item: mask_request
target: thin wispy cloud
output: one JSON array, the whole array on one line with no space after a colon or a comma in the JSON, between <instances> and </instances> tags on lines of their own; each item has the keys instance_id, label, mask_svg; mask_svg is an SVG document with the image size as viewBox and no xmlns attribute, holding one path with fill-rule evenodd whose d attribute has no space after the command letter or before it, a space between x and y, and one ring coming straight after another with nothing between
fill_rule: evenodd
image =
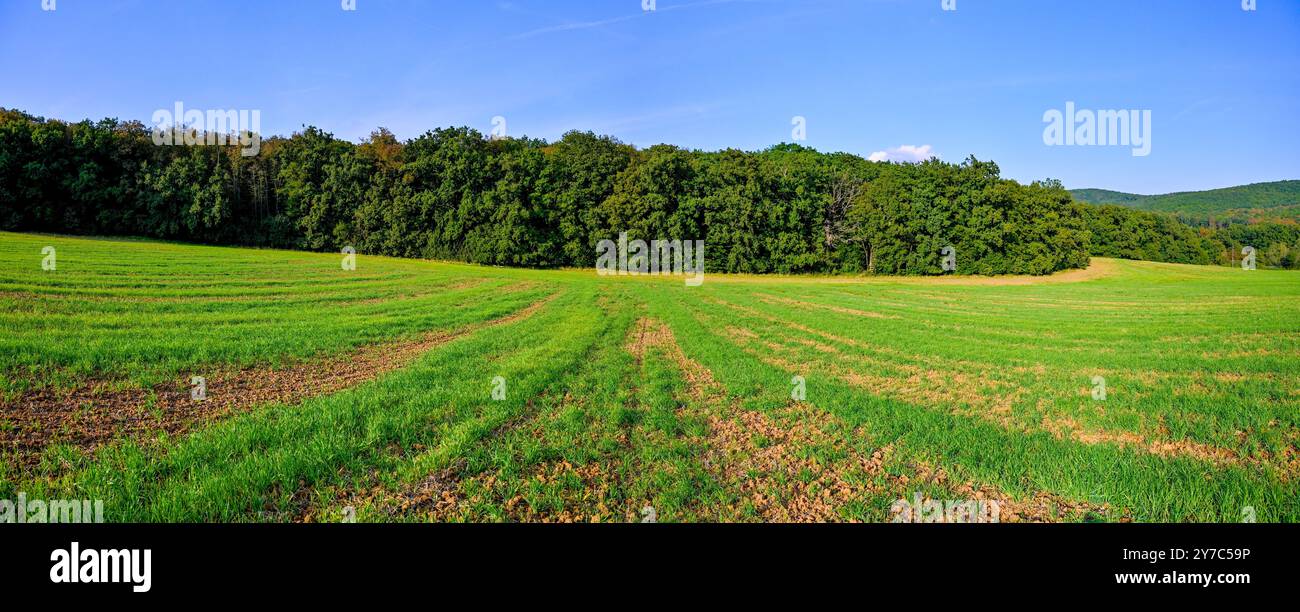
<instances>
[{"instance_id":1,"label":"thin wispy cloud","mask_svg":"<svg viewBox=\"0 0 1300 612\"><path fill-rule=\"evenodd\" d=\"M704 0L699 2L662 6L658 6L654 11L647 11L599 20L572 22L534 29L509 37L509 40L519 40L558 32L599 28L644 17L656 13L699 8L716 5L753 2L757 0Z\"/></svg>"}]
</instances>

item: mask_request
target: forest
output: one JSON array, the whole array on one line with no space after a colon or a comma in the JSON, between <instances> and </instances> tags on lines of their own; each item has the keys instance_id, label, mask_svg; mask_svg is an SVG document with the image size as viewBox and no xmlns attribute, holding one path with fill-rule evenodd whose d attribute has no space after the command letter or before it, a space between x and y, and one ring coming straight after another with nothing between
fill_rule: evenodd
<instances>
[{"instance_id":1,"label":"forest","mask_svg":"<svg viewBox=\"0 0 1300 612\"><path fill-rule=\"evenodd\" d=\"M528 267L591 267L600 241L627 232L629 239L705 240L710 273L1041 274L1085 266L1090 255L1225 266L1239 260L1242 245L1256 246L1260 266L1300 268L1300 231L1294 224L1272 223L1193 227L1168 214L1077 202L1055 179L1023 184L1001 177L997 164L971 157L958 164L932 159L919 163L872 162L850 153L825 153L795 144L780 144L761 151L696 151L663 144L640 149L607 136L573 130L554 142L528 138L491 138L467 127L435 129L403 142L382 127L355 144L312 126L290 136L263 138L258 156L242 156L238 145L157 146L151 137L154 128L137 121L63 121L0 108L0 230L147 237L192 242L327 251L353 246L358 253ZM955 269L945 271L943 249L955 250Z\"/></svg>"}]
</instances>

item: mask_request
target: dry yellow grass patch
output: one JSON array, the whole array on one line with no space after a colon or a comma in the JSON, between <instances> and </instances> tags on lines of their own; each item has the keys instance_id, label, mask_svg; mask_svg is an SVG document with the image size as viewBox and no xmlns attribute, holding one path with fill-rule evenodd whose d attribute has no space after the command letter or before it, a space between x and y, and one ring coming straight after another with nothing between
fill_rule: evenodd
<instances>
[{"instance_id":1,"label":"dry yellow grass patch","mask_svg":"<svg viewBox=\"0 0 1300 612\"><path fill-rule=\"evenodd\" d=\"M886 276L832 276L818 277L803 275L707 274L708 282L775 284L835 284L850 285L854 284L963 285L1022 285L1082 282L1113 276L1117 269L1116 260L1105 258L1092 258L1087 268L1060 271L1049 275L961 276L926 276L908 277Z\"/></svg>"}]
</instances>

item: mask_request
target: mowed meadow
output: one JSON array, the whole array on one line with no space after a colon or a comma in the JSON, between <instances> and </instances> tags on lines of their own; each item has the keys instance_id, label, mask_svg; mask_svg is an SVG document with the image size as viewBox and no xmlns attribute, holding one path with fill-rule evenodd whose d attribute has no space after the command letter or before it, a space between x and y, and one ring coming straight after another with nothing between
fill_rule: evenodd
<instances>
[{"instance_id":1,"label":"mowed meadow","mask_svg":"<svg viewBox=\"0 0 1300 612\"><path fill-rule=\"evenodd\" d=\"M354 271L342 269L343 255L187 245L152 241L0 233L0 499L101 499L109 521L643 521L888 521L896 499L997 500L1002 521L1297 521L1300 513L1300 273L1095 259L1089 268L1046 277L946 278L732 276L707 274L701 287L686 287L681 277L598 277L593 270L537 271L358 255ZM55 270L42 269L45 246L55 247ZM204 399L193 399L199 376Z\"/></svg>"}]
</instances>

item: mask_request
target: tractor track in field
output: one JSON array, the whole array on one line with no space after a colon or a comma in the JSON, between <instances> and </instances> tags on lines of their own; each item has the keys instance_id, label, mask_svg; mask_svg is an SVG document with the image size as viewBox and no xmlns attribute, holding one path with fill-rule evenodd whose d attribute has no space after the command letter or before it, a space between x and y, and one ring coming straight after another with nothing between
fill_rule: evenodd
<instances>
[{"instance_id":1,"label":"tractor track in field","mask_svg":"<svg viewBox=\"0 0 1300 612\"><path fill-rule=\"evenodd\" d=\"M863 468L860 473L871 479L867 485L857 484L858 491L836 490L831 497L839 505L857 498L863 493L889 493L908 500L908 493L923 485L939 486L952 492L955 497L961 499L995 501L1000 506L1000 522L1058 522L1092 514L1110 516L1111 509L1109 505L1069 499L1047 491L1032 491L1022 499L1013 499L999 488L991 485L951 479L945 469L917 460L906 462L913 475L897 474L882 468L884 463L890 461L896 444L892 442L874 453L869 460L863 461L861 455L850 453L850 463L856 462ZM757 340L758 335L748 330L724 326L724 335L745 352L765 363L793 372L801 371L803 367L789 361L763 354L751 347L742 346L738 343ZM815 409L808 402L792 402L786 409L800 408L794 423L799 427L811 415L825 423L839 422L838 418L825 411ZM1114 517L1121 521L1129 520L1126 514ZM845 437L841 435L833 437L837 443ZM829 519L816 520L840 520L837 515ZM698 318L705 317L698 312L694 314ZM932 500L922 497L922 503ZM708 321L700 320L707 325L713 325Z\"/></svg>"},{"instance_id":2,"label":"tractor track in field","mask_svg":"<svg viewBox=\"0 0 1300 612\"><path fill-rule=\"evenodd\" d=\"M31 467L39 463L42 452L53 444L68 444L87 452L120 439L140 439L161 432L176 436L193 428L268 403L296 404L312 397L339 392L409 365L426 352L452 340L488 328L517 322L530 317L559 295L558 291L506 316L453 329L426 333L420 338L366 345L341 356L313 359L280 368L250 368L212 376L206 380L206 400L192 400L190 389L184 382L147 389L110 390L105 383L88 384L73 390L41 389L0 405L0 450L11 456L18 466Z\"/></svg>"},{"instance_id":3,"label":"tractor track in field","mask_svg":"<svg viewBox=\"0 0 1300 612\"><path fill-rule=\"evenodd\" d=\"M605 455L578 465L562 458L543 461L531 466L531 472L524 480L531 486L549 486L562 481L582 483L580 495L565 497L563 507L558 510L534 508L521 492L504 493L506 480L499 468L472 474L465 473L463 464L450 467L431 474L412 488L390 495L380 507L391 516L423 512L423 518L437 522L455 520L476 503L487 502L499 504L507 520L519 522L564 523L597 522L634 522L639 520L638 510L646 504L624 499L621 507L611 507L612 493L623 488L625 476L614 456ZM585 399L565 391L558 404L543 414L530 399L526 410L484 437L500 439L531 425L527 434L538 440L544 440L546 433L541 418L557 418L568 406L585 403ZM636 383L645 354L647 327L644 318L634 323L628 331L622 348L633 357L634 368L625 373L625 383L629 389L629 401L635 406L638 387ZM631 429L625 425L615 438L622 453L630 453L633 445ZM465 493L466 482L479 492L472 496Z\"/></svg>"},{"instance_id":4,"label":"tractor track in field","mask_svg":"<svg viewBox=\"0 0 1300 612\"><path fill-rule=\"evenodd\" d=\"M506 478L500 468L490 468L481 472L469 473L464 458L456 459L450 466L433 471L419 481L394 489L378 486L344 494L339 498L349 505L369 504L387 518L414 517L427 522L443 522L464 520L475 504L481 502L500 506L504 519L515 522L565 523L631 521L635 515L634 509L609 508L610 492L622 485L618 465L606 457L576 465L562 458L532 464L525 475ZM568 489L574 494L566 496L562 508L557 510L533 508L522 492L505 493L517 485L542 486L574 481L582 483L580 487ZM529 425L527 434L541 439L544 435L539 419L543 417L531 398L525 412L495 430L484 439L505 437ZM556 410L578 399L566 394ZM299 517L300 522L318 520L310 512ZM466 493L467 486L475 492Z\"/></svg>"},{"instance_id":5,"label":"tractor track in field","mask_svg":"<svg viewBox=\"0 0 1300 612\"><path fill-rule=\"evenodd\" d=\"M633 358L637 370L647 354L653 351L678 367L685 382L688 398L682 398L680 410L696 411L708 422L710 435L700 442L709 448L701 458L707 469L736 492L767 522L821 522L841 520L837 509L860 494L863 487L846 476L849 469L857 469L864 473L879 473L890 449L880 449L868 457L849 449L848 439L825 431L836 424L833 416L807 407L795 407L796 415L780 420L759 412L742 409L731 401L707 369L685 356L668 326L657 320L644 317L633 324L623 347ZM579 466L557 459L533 466L529 481L541 485L567 479L583 483L583 499L568 499L559 511L532 509L521 495L499 500L509 520L535 522L638 521L639 500L625 500L627 508L607 507L607 492L621 485L618 467L599 459ZM461 491L461 480L477 481L485 491L493 491L498 473L465 474L459 465L435 472L408 490L397 493L370 492L370 500L382 499L381 507L391 514L425 513L426 519L438 521L454 518L468 501ZM835 449L852 460L828 465L810 457L798 456L799 451L814 444ZM718 520L738 520L741 510L733 506L715 515ZM756 436L771 442L756 445ZM816 474L811 480L799 476Z\"/></svg>"},{"instance_id":6,"label":"tractor track in field","mask_svg":"<svg viewBox=\"0 0 1300 612\"><path fill-rule=\"evenodd\" d=\"M450 465L430 471L427 476L394 489L381 484L353 487L337 487L330 489L331 504L358 507L365 505L372 506L388 519L418 515L429 521L442 522L455 519L468 500L461 489L463 482L482 478L485 473L467 474L467 460L462 456L451 461ZM545 392L538 398L529 398L520 412L494 428L478 442L508 435L528 425L533 435L539 435L538 419L541 415L540 406L548 398ZM294 515L294 522L322 522L322 510L326 505L302 505ZM425 452L429 447L418 443L409 450L415 453ZM368 476L370 482L379 483L379 472L372 469ZM486 486L491 487L495 480L491 474L486 479ZM573 399L566 393L561 402L568 402ZM395 454L404 454L406 449L397 449Z\"/></svg>"},{"instance_id":7,"label":"tractor track in field","mask_svg":"<svg viewBox=\"0 0 1300 612\"><path fill-rule=\"evenodd\" d=\"M1009 384L1004 381L988 380L959 373L945 373L929 370L903 378L867 373L832 362L821 365L827 372L848 384L909 403L921 405L968 405L970 409L953 411L957 414L987 420L1006 429L1032 433L1034 429L1017 425L1009 418L1012 406L1023 397L1023 391L1016 387L1004 393L991 394L986 391L997 391ZM1188 440L1150 439L1136 432L1112 431L1083 427L1067 416L1043 418L1042 428L1059 439L1067 437L1077 442L1089 445L1109 443L1159 456L1177 456L1191 458L1217 465L1240 465L1244 460L1231 449ZM792 371L808 367L781 355L790 352L790 348L769 341L760 343L770 352L766 353L754 346L756 334L743 328L725 327L722 334L747 353L769 365ZM782 338L797 343L798 339Z\"/></svg>"},{"instance_id":8,"label":"tractor track in field","mask_svg":"<svg viewBox=\"0 0 1300 612\"><path fill-rule=\"evenodd\" d=\"M985 391L999 391L1011 383L1007 381L961 373L952 368L949 375L912 365L889 363L889 367L906 371L909 376L902 378L867 373L833 362L826 365L830 373L851 385L876 392L883 391L903 401L924 404L952 404L962 401L979 410L959 412L963 415L986 419L1009 429L1017 428L1009 418L1011 406L1023 396L1023 390L1017 387L992 396ZM1180 456L1225 466L1264 462L1244 458L1231 449L1186 439L1150 439L1138 433L1085 428L1066 416L1044 417L1042 428L1058 438L1068 438L1087 445L1110 443L1159 456ZM733 326L722 326L723 335L753 356L771 365L788 369L796 368L797 364L779 355L790 350L774 342L764 341L751 330ZM812 334L834 343L875 352L883 349L778 318L742 305L716 299L709 302L730 308L792 330ZM836 357L843 355L835 346L781 334L781 339L802 344ZM1284 460L1278 467L1280 474L1290 479L1295 473L1294 465ZM772 353L762 353L754 343L761 344ZM855 363L872 358L856 355ZM1031 429L1018 427L1027 433Z\"/></svg>"},{"instance_id":9,"label":"tractor track in field","mask_svg":"<svg viewBox=\"0 0 1300 612\"><path fill-rule=\"evenodd\" d=\"M709 424L708 450L703 458L706 467L731 488L738 491L742 504L747 504L763 521L784 522L824 522L842 520L838 509L863 493L871 476L879 474L890 448L878 449L869 456L849 447L846 436L833 436L827 432L837 424L832 416L802 403L794 403L787 407L787 420L766 413L745 409L729 397L707 368L685 355L670 328L661 321L647 319L641 342L646 347L658 350L679 369L685 379L690 409L702 411ZM845 459L829 463L800 452L813 446L832 448ZM718 516L722 520L734 520L738 517Z\"/></svg>"},{"instance_id":10,"label":"tractor track in field","mask_svg":"<svg viewBox=\"0 0 1300 612\"><path fill-rule=\"evenodd\" d=\"M991 485L951 479L946 471L921 461L902 462L913 475L899 474L887 467L900 465L895 442L869 451L854 447L849 441L867 438L859 428L850 429L841 419L807 401L793 401L771 414L742 408L732 400L707 368L686 356L665 324L658 323L651 340L677 364L686 378L690 396L708 412L712 432L706 461L725 481L736 484L762 520L772 522L824 522L845 520L841 509L868 496L892 495L904 500L920 486L940 486L961 499L997 501L1002 522L1055 522L1089 514L1109 514L1110 506L1072 500L1044 491L1037 491L1018 501ZM820 460L807 451L816 448L830 451L831 460Z\"/></svg>"},{"instance_id":11,"label":"tractor track in field","mask_svg":"<svg viewBox=\"0 0 1300 612\"><path fill-rule=\"evenodd\" d=\"M325 514L322 510L328 506L370 507L387 519L416 518L429 522L460 521L476 502L497 502L508 520L522 522L608 522L620 519L604 502L607 492L619 484L617 469L608 461L596 461L576 466L563 459L544 461L532 466L531 475L524 481L541 485L564 479L577 478L596 494L583 496L558 512L537 511L518 493L500 497L501 485L506 481L499 466L470 473L465 456L453 460L447 466L431 470L423 477L394 486L380 484L332 488L326 497L331 500L325 504L302 505L294 515L294 522L320 522ZM505 439L521 431L539 441L545 438L545 419L552 419L570 406L583 404L585 400L565 390L556 404L543 411L553 391L543 390L539 396L527 398L524 409L493 428L475 444L486 445L488 441ZM378 483L380 474L372 470L368 477L369 482ZM637 336L634 325L628 334L630 343ZM597 303L606 307L607 297L602 295ZM417 444L413 450L418 453L428 448ZM467 484L477 491L472 495L466 493ZM626 433L620 443L626 447L628 443ZM630 510L626 513L629 520L636 514Z\"/></svg>"}]
</instances>

